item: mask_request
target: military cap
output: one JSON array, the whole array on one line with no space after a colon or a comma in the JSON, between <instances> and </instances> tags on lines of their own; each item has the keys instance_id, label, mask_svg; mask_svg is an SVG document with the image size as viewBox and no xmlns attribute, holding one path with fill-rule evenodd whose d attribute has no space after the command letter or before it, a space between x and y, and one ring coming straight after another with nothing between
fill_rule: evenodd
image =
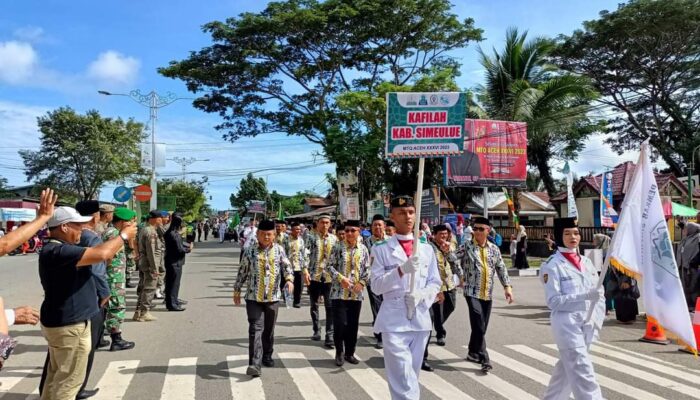
<instances>
[{"instance_id":1,"label":"military cap","mask_svg":"<svg viewBox=\"0 0 700 400\"><path fill-rule=\"evenodd\" d=\"M119 207L114 209L114 219L126 221L130 221L132 219L136 216L136 212L127 208L123 207Z\"/></svg>"},{"instance_id":2,"label":"military cap","mask_svg":"<svg viewBox=\"0 0 700 400\"><path fill-rule=\"evenodd\" d=\"M415 207L414 200L412 197L408 196L399 196L392 199L390 204L391 208L402 207Z\"/></svg>"},{"instance_id":3,"label":"military cap","mask_svg":"<svg viewBox=\"0 0 700 400\"><path fill-rule=\"evenodd\" d=\"M104 213L113 212L114 212L115 208L115 206L110 204L101 204L99 207L99 211Z\"/></svg>"}]
</instances>

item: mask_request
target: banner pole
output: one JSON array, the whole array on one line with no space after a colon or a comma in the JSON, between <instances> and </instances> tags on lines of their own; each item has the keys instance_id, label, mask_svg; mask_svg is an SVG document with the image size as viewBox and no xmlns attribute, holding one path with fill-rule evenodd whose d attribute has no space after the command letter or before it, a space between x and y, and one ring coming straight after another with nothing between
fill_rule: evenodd
<instances>
[{"instance_id":1,"label":"banner pole","mask_svg":"<svg viewBox=\"0 0 700 400\"><path fill-rule=\"evenodd\" d=\"M413 231L414 239L412 256L419 256L419 245L420 239L419 239L421 219L421 209L423 184L424 172L425 158L421 157L418 164L418 170L417 189L415 198L416 210L414 227ZM410 273L410 292L414 294L415 286L415 273ZM408 309L408 319L412 320L415 310Z\"/></svg>"},{"instance_id":2,"label":"banner pole","mask_svg":"<svg viewBox=\"0 0 700 400\"><path fill-rule=\"evenodd\" d=\"M484 218L488 218L489 213L488 208L488 203L487 199L488 195L488 187L484 187L483 190L483 208Z\"/></svg>"}]
</instances>

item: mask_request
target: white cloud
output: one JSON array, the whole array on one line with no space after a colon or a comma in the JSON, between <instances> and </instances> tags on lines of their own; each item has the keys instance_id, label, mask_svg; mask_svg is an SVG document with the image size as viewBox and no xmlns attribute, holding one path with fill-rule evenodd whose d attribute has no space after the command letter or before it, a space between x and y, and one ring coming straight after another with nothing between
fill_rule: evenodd
<instances>
[{"instance_id":1,"label":"white cloud","mask_svg":"<svg viewBox=\"0 0 700 400\"><path fill-rule=\"evenodd\" d=\"M100 54L95 61L90 64L88 68L88 76L105 84L120 84L124 85L133 83L136 79L140 66L140 61L133 57L124 55L114 50L110 50Z\"/></svg>"},{"instance_id":2,"label":"white cloud","mask_svg":"<svg viewBox=\"0 0 700 400\"><path fill-rule=\"evenodd\" d=\"M39 61L38 55L30 43L15 41L8 41L6 42L0 42L0 81L12 84L18 84L27 81L35 71Z\"/></svg>"},{"instance_id":3,"label":"white cloud","mask_svg":"<svg viewBox=\"0 0 700 400\"><path fill-rule=\"evenodd\" d=\"M26 26L16 29L13 33L13 35L22 41L35 43L45 40L43 28L34 26Z\"/></svg>"}]
</instances>

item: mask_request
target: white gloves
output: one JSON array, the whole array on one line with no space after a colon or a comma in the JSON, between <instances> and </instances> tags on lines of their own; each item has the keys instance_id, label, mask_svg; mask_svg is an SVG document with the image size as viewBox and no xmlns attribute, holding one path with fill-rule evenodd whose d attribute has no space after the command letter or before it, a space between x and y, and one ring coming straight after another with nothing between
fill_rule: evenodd
<instances>
[{"instance_id":1,"label":"white gloves","mask_svg":"<svg viewBox=\"0 0 700 400\"><path fill-rule=\"evenodd\" d=\"M600 294L597 288L593 289L592 289L586 293L585 294L585 300L596 301L600 298Z\"/></svg>"},{"instance_id":2,"label":"white gloves","mask_svg":"<svg viewBox=\"0 0 700 400\"><path fill-rule=\"evenodd\" d=\"M407 293L404 299L408 310L415 310L420 300L420 293Z\"/></svg>"},{"instance_id":3,"label":"white gloves","mask_svg":"<svg viewBox=\"0 0 700 400\"><path fill-rule=\"evenodd\" d=\"M409 257L407 261L401 266L401 269L404 274L408 274L416 272L419 268L419 257L417 256L411 256L413 257Z\"/></svg>"}]
</instances>

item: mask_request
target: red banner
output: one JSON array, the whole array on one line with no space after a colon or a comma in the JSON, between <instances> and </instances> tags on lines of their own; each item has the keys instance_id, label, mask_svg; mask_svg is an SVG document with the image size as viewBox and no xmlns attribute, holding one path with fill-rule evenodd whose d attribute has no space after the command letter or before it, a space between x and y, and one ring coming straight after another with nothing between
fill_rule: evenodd
<instances>
[{"instance_id":1,"label":"red banner","mask_svg":"<svg viewBox=\"0 0 700 400\"><path fill-rule=\"evenodd\" d=\"M490 186L513 187L525 187L527 172L527 125L523 122L516 122L466 119L465 124L465 134L464 153L457 157L446 157L445 166L445 186L471 186L486 187Z\"/></svg>"}]
</instances>

